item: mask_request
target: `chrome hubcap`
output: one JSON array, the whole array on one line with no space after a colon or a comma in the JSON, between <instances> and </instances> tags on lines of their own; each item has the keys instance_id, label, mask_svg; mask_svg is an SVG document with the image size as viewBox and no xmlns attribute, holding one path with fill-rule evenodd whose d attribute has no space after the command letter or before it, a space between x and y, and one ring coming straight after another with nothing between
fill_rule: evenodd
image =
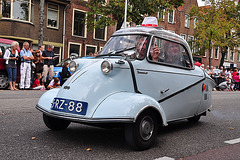
<instances>
[{"instance_id":1,"label":"chrome hubcap","mask_svg":"<svg viewBox=\"0 0 240 160\"><path fill-rule=\"evenodd\" d=\"M153 133L154 127L154 123L152 118L148 116L147 116L143 118L140 124L140 135L142 139L147 141L148 140L150 139Z\"/></svg>"}]
</instances>

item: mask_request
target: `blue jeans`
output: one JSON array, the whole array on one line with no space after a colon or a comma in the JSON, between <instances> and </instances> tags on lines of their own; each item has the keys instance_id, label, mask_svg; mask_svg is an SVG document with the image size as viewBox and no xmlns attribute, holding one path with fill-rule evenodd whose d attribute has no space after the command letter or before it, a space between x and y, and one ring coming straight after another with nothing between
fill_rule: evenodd
<instances>
[{"instance_id":1,"label":"blue jeans","mask_svg":"<svg viewBox=\"0 0 240 160\"><path fill-rule=\"evenodd\" d=\"M17 68L7 68L8 76L8 81L11 82L16 82L17 72Z\"/></svg>"}]
</instances>

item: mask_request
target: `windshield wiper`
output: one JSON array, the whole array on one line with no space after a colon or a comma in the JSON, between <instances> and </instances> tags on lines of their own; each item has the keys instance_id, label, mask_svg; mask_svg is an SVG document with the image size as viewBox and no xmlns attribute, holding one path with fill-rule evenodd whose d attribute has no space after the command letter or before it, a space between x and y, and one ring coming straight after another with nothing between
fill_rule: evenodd
<instances>
[{"instance_id":1,"label":"windshield wiper","mask_svg":"<svg viewBox=\"0 0 240 160\"><path fill-rule=\"evenodd\" d=\"M120 49L122 50L114 51L114 50L109 52L108 54L104 54L96 56L96 57L107 56L123 56L121 54L117 54L125 51L131 50L136 48L136 46L133 46L135 47Z\"/></svg>"}]
</instances>

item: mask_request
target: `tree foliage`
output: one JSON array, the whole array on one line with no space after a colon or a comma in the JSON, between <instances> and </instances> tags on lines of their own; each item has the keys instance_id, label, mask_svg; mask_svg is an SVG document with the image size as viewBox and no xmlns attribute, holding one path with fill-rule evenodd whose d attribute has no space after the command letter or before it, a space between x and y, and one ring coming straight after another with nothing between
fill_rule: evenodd
<instances>
[{"instance_id":1,"label":"tree foliage","mask_svg":"<svg viewBox=\"0 0 240 160\"><path fill-rule=\"evenodd\" d=\"M120 29L124 21L125 1L126 0L111 0L107 3L106 4L106 0L92 0L86 5L89 7L89 11L87 14L87 20L88 28L90 29L97 28L101 28L106 26L117 25L117 30ZM180 6L184 3L184 0L128 0L127 15L127 20L128 22L132 22L138 25L142 22L145 16L156 16L157 12L161 9L169 8L170 10L172 7L176 8ZM103 17L97 21L96 22L95 18L96 15L100 15Z\"/></svg>"},{"instance_id":2,"label":"tree foliage","mask_svg":"<svg viewBox=\"0 0 240 160\"><path fill-rule=\"evenodd\" d=\"M220 52L222 53L221 61L219 66L222 66L224 61L224 57L228 50L228 48L232 50L239 45L240 41L239 42L240 32L240 8L238 4L237 5L237 0L221 0L217 1L213 0L210 0L210 6L201 7L193 6L192 11L191 9L190 16L193 18L197 17L198 21L196 25L195 34L196 39L195 44L196 46L200 46L200 53L204 53L208 49L210 52L212 48L220 48ZM211 64L210 57L209 59L209 67Z\"/></svg>"}]
</instances>

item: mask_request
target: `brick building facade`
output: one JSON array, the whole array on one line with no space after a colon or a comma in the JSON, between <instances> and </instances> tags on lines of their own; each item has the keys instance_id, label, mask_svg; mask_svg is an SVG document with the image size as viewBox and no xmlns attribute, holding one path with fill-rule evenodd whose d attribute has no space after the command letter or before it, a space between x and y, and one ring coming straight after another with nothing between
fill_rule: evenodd
<instances>
[{"instance_id":1,"label":"brick building facade","mask_svg":"<svg viewBox=\"0 0 240 160\"><path fill-rule=\"evenodd\" d=\"M0 21L0 37L15 40L19 42L21 48L24 41L29 41L30 45L34 50L38 49L38 44L39 22L39 5L40 1L34 0L23 1L15 0L1 0L0 7L0 14L2 14L2 17ZM53 44L55 47L54 51L56 55L59 55L61 60L62 47L63 45L63 38L64 10L66 6L69 2L65 0L49 0L45 1L44 10L45 19L44 28L44 40L43 44L46 45Z\"/></svg>"},{"instance_id":2,"label":"brick building facade","mask_svg":"<svg viewBox=\"0 0 240 160\"><path fill-rule=\"evenodd\" d=\"M90 52L94 53L101 50L107 41L115 30L115 27L107 27L99 29L95 29L91 31L87 30L87 26L85 23L84 19L86 15L85 14L88 10L87 6L86 8L86 3L88 3L88 0L85 0L82 2L78 0L71 0L71 4L69 4L66 10L66 26L65 30L64 47L64 58L65 58L69 57L71 53L77 53L80 57L87 56Z\"/></svg>"}]
</instances>

